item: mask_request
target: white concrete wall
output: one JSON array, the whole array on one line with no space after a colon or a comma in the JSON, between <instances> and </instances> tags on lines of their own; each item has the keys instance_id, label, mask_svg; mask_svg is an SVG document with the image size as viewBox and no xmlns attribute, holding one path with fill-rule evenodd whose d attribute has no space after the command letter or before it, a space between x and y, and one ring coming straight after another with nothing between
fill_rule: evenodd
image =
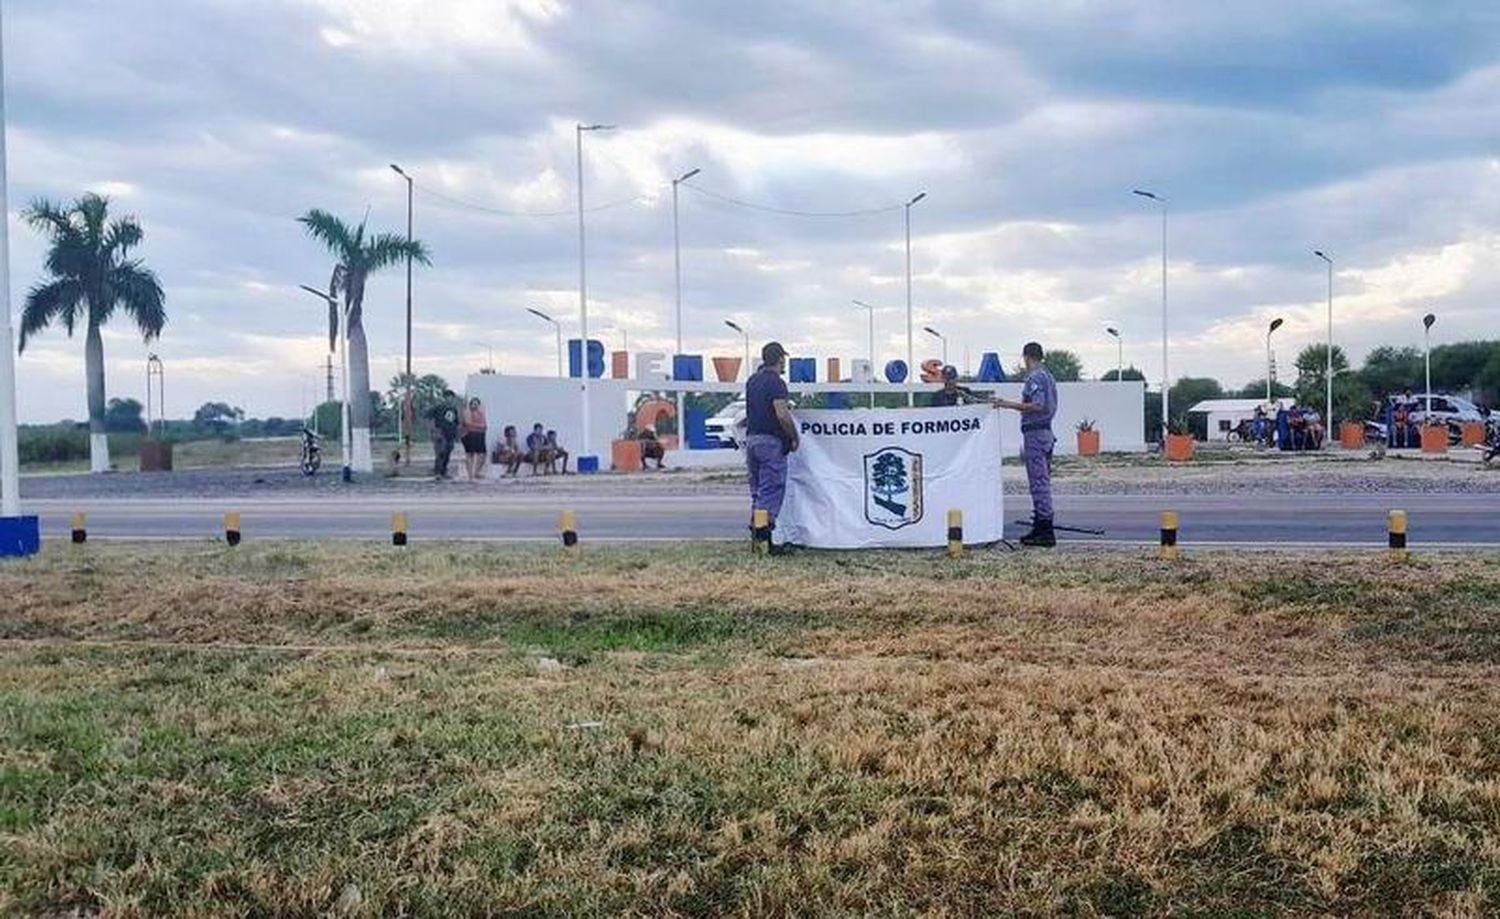
<instances>
[{"instance_id":1,"label":"white concrete wall","mask_svg":"<svg viewBox=\"0 0 1500 919\"><path fill-rule=\"evenodd\" d=\"M483 403L488 422L487 440L490 451L500 439L505 425L516 425L519 440L523 445L535 422L557 431L559 443L571 453L570 468L575 468L577 456L590 454L600 457L601 469L608 470L611 442L624 431L632 401L626 385L640 386L623 380L597 379L589 381L590 423L590 444L583 444L581 380L492 374L473 374L468 377L464 398L477 397Z\"/></svg>"},{"instance_id":2,"label":"white concrete wall","mask_svg":"<svg viewBox=\"0 0 1500 919\"><path fill-rule=\"evenodd\" d=\"M465 398L476 396L484 403L489 423L488 440L492 449L506 424L515 424L522 441L535 421L558 431L560 443L576 457L589 454L599 456L602 471L609 468L611 442L626 428L628 411L639 391L672 390L676 384L660 381L596 379L589 382L591 443L582 444L581 380L568 378L475 374L468 377ZM1077 453L1075 427L1080 419L1090 418L1101 435L1101 449L1111 452L1144 452L1144 385L1143 381L1059 383L1059 409L1053 424L1059 456ZM819 384L791 384L792 393L840 391L853 394L874 389L878 392L898 392L904 389L887 385L860 388L859 384ZM1018 455L1021 444L1018 412L1002 411L1002 445L1008 455ZM1013 400L1019 399L1021 383L970 384L973 388ZM732 384L697 384L685 382L679 385L686 391L737 391L741 388ZM936 390L937 386L923 386L918 392ZM725 454L732 451L699 451Z\"/></svg>"}]
</instances>

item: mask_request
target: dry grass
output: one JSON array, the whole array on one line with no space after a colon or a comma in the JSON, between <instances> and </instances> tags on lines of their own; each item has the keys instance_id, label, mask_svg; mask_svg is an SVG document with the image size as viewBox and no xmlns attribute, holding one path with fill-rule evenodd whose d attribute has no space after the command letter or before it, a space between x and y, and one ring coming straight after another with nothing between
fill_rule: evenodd
<instances>
[{"instance_id":1,"label":"dry grass","mask_svg":"<svg viewBox=\"0 0 1500 919\"><path fill-rule=\"evenodd\" d=\"M1500 902L1500 558L1445 558L1390 570L1369 555L1317 560L1223 554L1168 567L1133 555L973 555L957 563L922 554L805 555L766 564L727 548L590 551L573 563L543 549L319 547L176 548L151 555L113 547L50 547L42 559L0 569L0 776L0 907L14 911L322 913L853 913L1492 913Z\"/></svg>"}]
</instances>

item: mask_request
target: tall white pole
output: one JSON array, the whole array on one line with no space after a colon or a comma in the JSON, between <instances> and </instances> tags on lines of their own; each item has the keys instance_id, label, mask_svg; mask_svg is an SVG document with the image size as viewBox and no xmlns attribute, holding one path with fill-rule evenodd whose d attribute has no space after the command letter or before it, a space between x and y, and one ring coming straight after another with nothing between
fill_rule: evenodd
<instances>
[{"instance_id":1,"label":"tall white pole","mask_svg":"<svg viewBox=\"0 0 1500 919\"><path fill-rule=\"evenodd\" d=\"M1332 397L1333 375L1333 266L1331 258L1327 263L1327 314L1326 395L1325 444L1329 443L1333 435L1333 401Z\"/></svg>"},{"instance_id":2,"label":"tall white pole","mask_svg":"<svg viewBox=\"0 0 1500 919\"><path fill-rule=\"evenodd\" d=\"M1430 313L1424 320L1424 353L1425 375L1425 398L1426 410L1424 416L1424 425L1428 423L1432 413L1431 398L1432 394L1430 364L1430 330L1432 317Z\"/></svg>"},{"instance_id":3,"label":"tall white pole","mask_svg":"<svg viewBox=\"0 0 1500 919\"><path fill-rule=\"evenodd\" d=\"M576 124L576 131L578 235L579 270L580 346L580 382L582 425L582 442L578 448L580 456L589 454L591 450L588 390L589 374L588 360L589 335L586 287L586 250L584 208L584 178L582 144L583 124Z\"/></svg>"},{"instance_id":4,"label":"tall white pole","mask_svg":"<svg viewBox=\"0 0 1500 919\"><path fill-rule=\"evenodd\" d=\"M1271 340L1272 331L1268 331L1266 338L1266 402L1269 404L1272 400L1272 363Z\"/></svg>"},{"instance_id":5,"label":"tall white pole","mask_svg":"<svg viewBox=\"0 0 1500 919\"><path fill-rule=\"evenodd\" d=\"M0 29L0 311L5 316L0 326L0 517L20 517L17 415L17 397L14 329L10 303L10 271L8 241L8 203L6 166L3 61L3 29Z\"/></svg>"},{"instance_id":6,"label":"tall white pole","mask_svg":"<svg viewBox=\"0 0 1500 919\"><path fill-rule=\"evenodd\" d=\"M676 354L683 354L683 325L682 284L680 248L679 199L679 185L683 182L697 174L700 170L696 168L673 179L672 184L672 211L674 258L674 281L676 336ZM680 449L686 447L685 424L684 393L679 389L676 395L678 441Z\"/></svg>"},{"instance_id":7,"label":"tall white pole","mask_svg":"<svg viewBox=\"0 0 1500 919\"><path fill-rule=\"evenodd\" d=\"M557 367L557 374L560 379L565 376L564 369L563 346L560 323L553 321L556 341L555 348Z\"/></svg>"},{"instance_id":8,"label":"tall white pole","mask_svg":"<svg viewBox=\"0 0 1500 919\"><path fill-rule=\"evenodd\" d=\"M906 382L908 393L908 407L914 406L914 386L916 371L914 364L912 278L911 235L911 207L926 197L925 190L912 197L904 206L905 222L906 309L907 315L907 351L906 360L908 372Z\"/></svg>"},{"instance_id":9,"label":"tall white pole","mask_svg":"<svg viewBox=\"0 0 1500 919\"><path fill-rule=\"evenodd\" d=\"M349 317L348 302L340 311L341 386L343 391L341 410L341 433L342 477L345 482L350 481L352 477L352 447L351 380L349 362L349 339L348 335Z\"/></svg>"},{"instance_id":10,"label":"tall white pole","mask_svg":"<svg viewBox=\"0 0 1500 919\"><path fill-rule=\"evenodd\" d=\"M1168 301L1167 284L1168 280L1167 259L1167 205L1165 199L1159 199L1161 204L1162 226L1161 269L1162 311L1162 337L1163 371L1161 397L1163 436L1163 443L1165 443L1165 434L1169 420L1169 395L1168 334Z\"/></svg>"}]
</instances>

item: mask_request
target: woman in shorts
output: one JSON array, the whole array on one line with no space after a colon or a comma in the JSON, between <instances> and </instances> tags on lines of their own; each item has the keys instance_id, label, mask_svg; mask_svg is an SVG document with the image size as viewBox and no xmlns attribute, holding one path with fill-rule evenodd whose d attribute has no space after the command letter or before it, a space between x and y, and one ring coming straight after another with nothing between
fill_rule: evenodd
<instances>
[{"instance_id":1,"label":"woman in shorts","mask_svg":"<svg viewBox=\"0 0 1500 919\"><path fill-rule=\"evenodd\" d=\"M462 416L460 430L461 434L460 439L465 452L465 466L469 481L478 481L483 475L486 459L486 442L487 420L479 399L471 398Z\"/></svg>"}]
</instances>

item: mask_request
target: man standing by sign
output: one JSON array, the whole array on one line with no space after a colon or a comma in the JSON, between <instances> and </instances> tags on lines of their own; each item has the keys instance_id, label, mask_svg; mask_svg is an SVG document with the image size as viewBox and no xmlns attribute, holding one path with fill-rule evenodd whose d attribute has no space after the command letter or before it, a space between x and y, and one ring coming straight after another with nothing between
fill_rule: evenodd
<instances>
[{"instance_id":1,"label":"man standing by sign","mask_svg":"<svg viewBox=\"0 0 1500 919\"><path fill-rule=\"evenodd\" d=\"M934 407L947 407L975 403L982 403L984 398L968 388L958 385L958 371L951 365L946 365L941 369L942 381L942 388L931 396L930 405Z\"/></svg>"},{"instance_id":2,"label":"man standing by sign","mask_svg":"<svg viewBox=\"0 0 1500 919\"><path fill-rule=\"evenodd\" d=\"M788 406L788 389L781 375L785 366L786 351L779 343L772 341L762 348L762 366L746 380L746 457L752 502L752 526L754 510L766 510L772 530L785 496L788 463L787 455L798 448L799 436Z\"/></svg>"},{"instance_id":3,"label":"man standing by sign","mask_svg":"<svg viewBox=\"0 0 1500 919\"><path fill-rule=\"evenodd\" d=\"M1023 349L1026 373L1019 402L1001 399L993 400L997 407L1013 409L1021 413L1023 453L1034 510L1032 530L1019 540L1024 546L1055 547L1052 500L1050 484L1050 464L1055 441L1050 425L1057 409L1057 383L1044 364L1044 353L1040 343L1028 342Z\"/></svg>"}]
</instances>

